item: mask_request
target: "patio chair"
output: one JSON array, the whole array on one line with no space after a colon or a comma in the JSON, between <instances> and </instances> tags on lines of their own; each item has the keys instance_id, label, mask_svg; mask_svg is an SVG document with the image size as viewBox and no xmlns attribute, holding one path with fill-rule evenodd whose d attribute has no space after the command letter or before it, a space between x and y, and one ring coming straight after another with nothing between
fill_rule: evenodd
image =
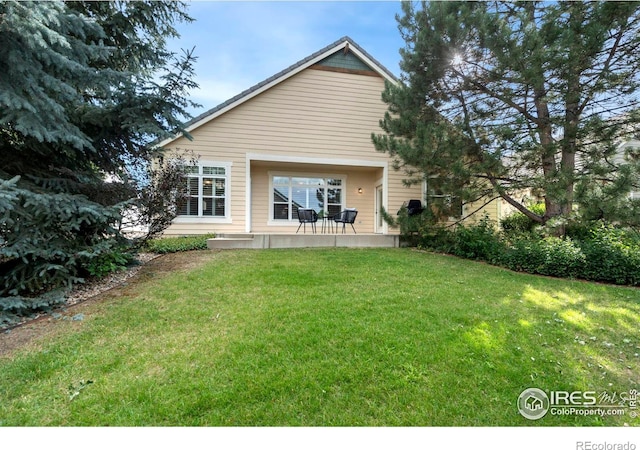
<instances>
[{"instance_id":1,"label":"patio chair","mask_svg":"<svg viewBox=\"0 0 640 450\"><path fill-rule=\"evenodd\" d=\"M412 216L421 214L424 210L423 206L422 205L421 200L413 199L408 201L407 210L409 216Z\"/></svg>"},{"instance_id":2,"label":"patio chair","mask_svg":"<svg viewBox=\"0 0 640 450\"><path fill-rule=\"evenodd\" d=\"M344 235L345 231L346 224L350 224L355 234L357 234L353 224L354 224L358 211L354 208L348 208L338 213L340 214L335 215L333 219L336 224L336 231L337 233L338 223L342 223L342 232Z\"/></svg>"},{"instance_id":3,"label":"patio chair","mask_svg":"<svg viewBox=\"0 0 640 450\"><path fill-rule=\"evenodd\" d=\"M315 235L316 231L316 224L318 219L318 215L315 210L311 209L303 208L298 208L298 218L300 223L296 233L297 234L300 228L300 227L304 225L304 233L306 233L306 224L309 223L311 224L312 231Z\"/></svg>"}]
</instances>

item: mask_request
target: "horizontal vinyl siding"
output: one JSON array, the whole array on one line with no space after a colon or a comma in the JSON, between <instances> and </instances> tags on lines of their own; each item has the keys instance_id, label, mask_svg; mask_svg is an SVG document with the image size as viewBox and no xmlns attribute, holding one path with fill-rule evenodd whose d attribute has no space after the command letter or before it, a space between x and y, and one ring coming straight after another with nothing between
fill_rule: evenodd
<instances>
[{"instance_id":1,"label":"horizontal vinyl siding","mask_svg":"<svg viewBox=\"0 0 640 450\"><path fill-rule=\"evenodd\" d=\"M274 155L291 155L315 157L326 156L361 159L386 160L387 156L374 150L370 137L372 132L379 132L378 122L384 115L387 106L379 99L384 86L382 79L357 75L307 70L278 85L195 130L193 148L200 141L213 150L223 153L231 151L256 152Z\"/></svg>"},{"instance_id":2,"label":"horizontal vinyl siding","mask_svg":"<svg viewBox=\"0 0 640 450\"><path fill-rule=\"evenodd\" d=\"M482 219L487 216L492 223L497 226L500 220L499 215L499 199L493 200L484 206L484 203L489 199L486 199L471 203L465 205L463 212L465 216L477 210L479 210L471 216L466 218L463 222L466 225L476 224Z\"/></svg>"},{"instance_id":3,"label":"horizontal vinyl siding","mask_svg":"<svg viewBox=\"0 0 640 450\"><path fill-rule=\"evenodd\" d=\"M179 236L194 235L214 233L217 231L217 224L190 223L188 224L178 224L174 223L162 234L167 237L174 236Z\"/></svg>"},{"instance_id":4,"label":"horizontal vinyl siding","mask_svg":"<svg viewBox=\"0 0 640 450\"><path fill-rule=\"evenodd\" d=\"M388 211L391 215L395 215L400 208L407 202L412 199L419 199L424 204L425 202L422 183L414 184L408 188L404 183L404 181L407 177L403 170L397 171L391 167L389 171L389 206ZM389 166L393 166L391 162Z\"/></svg>"},{"instance_id":5,"label":"horizontal vinyl siding","mask_svg":"<svg viewBox=\"0 0 640 450\"><path fill-rule=\"evenodd\" d=\"M356 208L358 212L354 226L357 232L364 233L374 233L375 195L375 180L377 171L368 171L366 172L355 172L348 174L346 190L346 202L345 207L350 208ZM356 191L362 186L363 191L361 195ZM350 225L347 226L349 231Z\"/></svg>"},{"instance_id":6,"label":"horizontal vinyl siding","mask_svg":"<svg viewBox=\"0 0 640 450\"><path fill-rule=\"evenodd\" d=\"M270 196L268 172L269 168L261 167L252 170L252 230L259 232L267 232L272 229L266 225L269 217L270 201ZM278 227L276 231L282 232L291 231L286 228Z\"/></svg>"},{"instance_id":7,"label":"horizontal vinyl siding","mask_svg":"<svg viewBox=\"0 0 640 450\"><path fill-rule=\"evenodd\" d=\"M380 133L379 120L383 118L387 108L380 98L385 85L383 78L307 69L277 85L192 131L193 141L180 138L169 145L174 149L191 150L203 160L226 161L233 163L231 174L231 192L232 224L173 224L168 234L189 234L199 232L245 232L245 202L246 154L261 155L270 158L315 158L343 160L368 161L380 168L353 172L345 165L335 171L348 174L347 206L359 209L356 228L360 232L374 232L375 184L382 176L382 165L388 165L388 211L394 214L407 199L421 197L421 190L419 186L408 189L402 185L403 174L393 171L388 154L376 151L371 141L371 133ZM269 209L269 182L264 165L252 171L252 201L251 230L255 232L286 232L288 227L267 227ZM300 171L314 173L314 165L300 165ZM355 198L353 191L362 186L364 194ZM269 163L269 167L278 168L277 163Z\"/></svg>"}]
</instances>

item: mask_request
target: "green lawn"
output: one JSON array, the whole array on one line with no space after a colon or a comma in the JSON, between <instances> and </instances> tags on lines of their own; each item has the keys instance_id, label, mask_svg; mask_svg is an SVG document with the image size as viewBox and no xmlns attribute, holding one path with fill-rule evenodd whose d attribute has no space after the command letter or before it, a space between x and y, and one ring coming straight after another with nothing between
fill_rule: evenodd
<instances>
[{"instance_id":1,"label":"green lawn","mask_svg":"<svg viewBox=\"0 0 640 450\"><path fill-rule=\"evenodd\" d=\"M191 254L207 261L188 270L146 275L122 295L88 308L82 322L65 321L54 338L0 359L0 424L40 426L68 425L123 426L149 425L214 426L259 425L278 426L473 426L639 425L638 419L615 417L548 416L534 422L520 416L515 404L523 388L536 387L546 390L627 392L640 386L640 290L530 276L464 260L405 249L300 249L288 250L201 252Z\"/></svg>"}]
</instances>

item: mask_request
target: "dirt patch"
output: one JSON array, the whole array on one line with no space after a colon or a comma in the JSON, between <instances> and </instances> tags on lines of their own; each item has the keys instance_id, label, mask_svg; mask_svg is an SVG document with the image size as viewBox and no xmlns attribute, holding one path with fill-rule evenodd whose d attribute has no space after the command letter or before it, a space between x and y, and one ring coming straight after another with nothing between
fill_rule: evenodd
<instances>
[{"instance_id":1,"label":"dirt patch","mask_svg":"<svg viewBox=\"0 0 640 450\"><path fill-rule=\"evenodd\" d=\"M100 280L93 281L76 287L70 294L65 305L49 313L25 322L13 328L0 332L0 357L10 357L13 352L30 344L42 343L70 327L78 326L84 316L96 310L98 305L110 299L116 299L134 292L140 284L152 279L172 273L192 270L216 258L219 252L211 251L192 251L162 255L145 254L140 256L140 265L132 267L125 271L112 274Z\"/></svg>"}]
</instances>

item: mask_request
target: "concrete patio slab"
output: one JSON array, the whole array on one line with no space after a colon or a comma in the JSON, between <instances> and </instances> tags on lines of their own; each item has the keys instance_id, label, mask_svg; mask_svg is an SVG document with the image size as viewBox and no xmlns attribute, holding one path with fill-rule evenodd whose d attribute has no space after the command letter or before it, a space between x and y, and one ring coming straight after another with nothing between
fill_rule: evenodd
<instances>
[{"instance_id":1,"label":"concrete patio slab","mask_svg":"<svg viewBox=\"0 0 640 450\"><path fill-rule=\"evenodd\" d=\"M330 247L399 247L399 235L363 234L249 234L222 234L206 241L209 249L244 249L291 248Z\"/></svg>"}]
</instances>

